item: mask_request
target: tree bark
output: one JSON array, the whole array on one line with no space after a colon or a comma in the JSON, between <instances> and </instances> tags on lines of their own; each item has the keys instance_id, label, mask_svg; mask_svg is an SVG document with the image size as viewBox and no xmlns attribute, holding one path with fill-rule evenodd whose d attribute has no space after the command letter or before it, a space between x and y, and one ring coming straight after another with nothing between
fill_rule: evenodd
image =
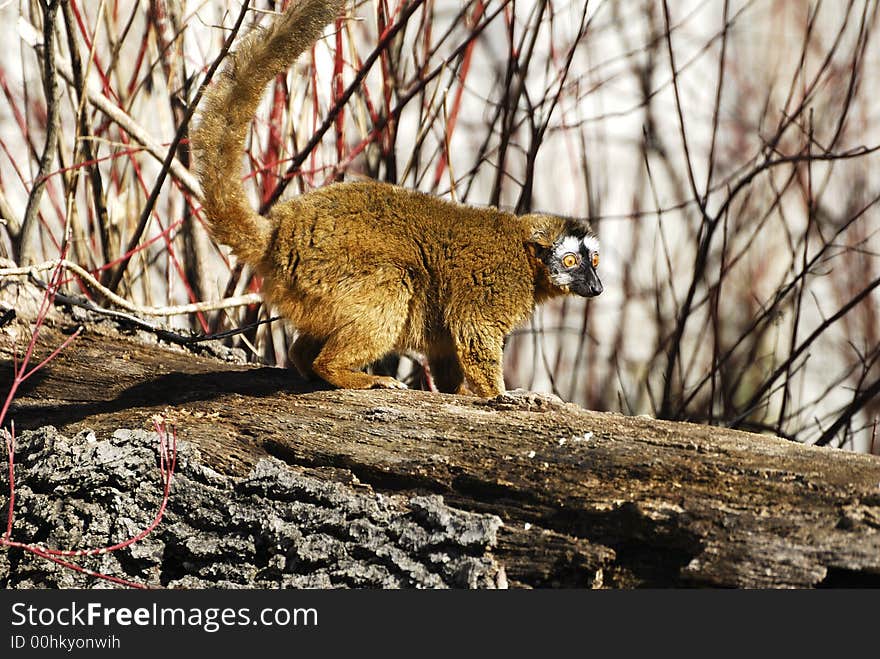
<instances>
[{"instance_id":1,"label":"tree bark","mask_svg":"<svg viewBox=\"0 0 880 659\"><path fill-rule=\"evenodd\" d=\"M515 392L490 400L422 392L332 390L301 380L291 370L255 367L159 345L148 336L124 336L105 323L91 323L85 334L24 385L12 411L19 439L19 493L14 538L19 541L112 543L152 516L161 494L149 420L158 413L174 423L184 446L166 520L141 544L97 566L158 585L191 586L673 587L688 586L757 587L880 586L880 458L804 446L771 437L710 427L588 411L550 397ZM0 580L8 586L90 585L90 579L14 551L0 561ZM27 325L6 326L0 339L4 378L11 377L13 344L21 344ZM46 354L63 339L64 321L40 334L39 354ZM127 521L121 526L96 512L114 502ZM117 472L100 460L98 447L128 469Z\"/></svg>"}]
</instances>

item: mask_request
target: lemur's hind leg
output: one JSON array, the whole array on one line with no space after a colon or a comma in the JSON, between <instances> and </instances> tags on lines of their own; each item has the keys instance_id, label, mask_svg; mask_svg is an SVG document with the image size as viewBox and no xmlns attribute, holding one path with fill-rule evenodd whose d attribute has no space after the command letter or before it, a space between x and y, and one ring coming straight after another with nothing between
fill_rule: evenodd
<instances>
[{"instance_id":1,"label":"lemur's hind leg","mask_svg":"<svg viewBox=\"0 0 880 659\"><path fill-rule=\"evenodd\" d=\"M334 331L326 340L312 366L313 371L327 382L340 388L361 389L383 388L406 389L406 385L393 377L372 375L361 372L362 368L381 358L395 349L407 319L409 294L404 287L389 292L380 306L352 305L346 308L347 321ZM378 284L374 281L364 282L371 290L376 290ZM388 283L384 281L380 285L387 288ZM351 297L357 299L356 293Z\"/></svg>"},{"instance_id":2,"label":"lemur's hind leg","mask_svg":"<svg viewBox=\"0 0 880 659\"><path fill-rule=\"evenodd\" d=\"M394 341L382 341L365 328L350 326L336 332L327 340L312 367L315 373L329 383L339 388L358 389L388 388L397 389L407 389L406 385L393 377L373 375L361 372L360 369L382 357L394 348Z\"/></svg>"},{"instance_id":3,"label":"lemur's hind leg","mask_svg":"<svg viewBox=\"0 0 880 659\"><path fill-rule=\"evenodd\" d=\"M324 345L324 341L307 334L300 334L295 341L289 351L289 357L290 359L301 376L308 380L313 380L318 379L318 375L313 371L313 364Z\"/></svg>"}]
</instances>

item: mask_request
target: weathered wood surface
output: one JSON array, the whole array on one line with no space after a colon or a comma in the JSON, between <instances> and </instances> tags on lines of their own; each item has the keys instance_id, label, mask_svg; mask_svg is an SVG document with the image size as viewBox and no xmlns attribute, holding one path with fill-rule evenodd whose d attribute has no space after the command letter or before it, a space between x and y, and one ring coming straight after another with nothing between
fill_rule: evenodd
<instances>
[{"instance_id":1,"label":"weathered wood surface","mask_svg":"<svg viewBox=\"0 0 880 659\"><path fill-rule=\"evenodd\" d=\"M522 394L492 401L423 392L321 390L298 379L291 371L226 363L93 327L22 389L12 413L18 430L51 424L69 436L89 427L100 439L120 428L149 428L152 414L163 413L177 424L180 438L197 446L205 463L222 474L235 478L249 474L263 457L274 456L299 474L356 487L359 491L403 496L441 495L450 508L499 516L504 523L489 551L512 586L661 586L790 587L880 585L880 458L793 444L776 438L709 427L594 412ZM3 329L1 349L5 392L11 371L12 342L25 328L16 325ZM44 332L39 349L43 355L63 339L62 326Z\"/></svg>"}]
</instances>

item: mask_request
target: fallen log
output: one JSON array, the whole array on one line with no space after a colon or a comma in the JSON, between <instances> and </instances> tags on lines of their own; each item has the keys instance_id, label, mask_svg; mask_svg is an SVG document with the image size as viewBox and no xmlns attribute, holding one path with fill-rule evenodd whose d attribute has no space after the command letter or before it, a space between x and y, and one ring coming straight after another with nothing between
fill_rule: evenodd
<instances>
[{"instance_id":1,"label":"fallen log","mask_svg":"<svg viewBox=\"0 0 880 659\"><path fill-rule=\"evenodd\" d=\"M880 458L794 444L777 438L705 426L587 411L550 397L516 392L491 400L413 391L334 391L302 381L290 370L252 366L164 346L145 336L128 336L97 322L20 390L11 413L19 436L14 539L57 546L110 544L122 540L150 520L162 495L150 419L157 413L175 424L183 447L166 518L142 543L92 560L92 569L163 586L584 587L801 587L880 586ZM0 553L0 584L7 587L90 586L95 581L14 549ZM10 383L13 349L28 327L12 323L0 335L5 391ZM37 356L48 354L69 330L63 320L41 333Z\"/></svg>"}]
</instances>

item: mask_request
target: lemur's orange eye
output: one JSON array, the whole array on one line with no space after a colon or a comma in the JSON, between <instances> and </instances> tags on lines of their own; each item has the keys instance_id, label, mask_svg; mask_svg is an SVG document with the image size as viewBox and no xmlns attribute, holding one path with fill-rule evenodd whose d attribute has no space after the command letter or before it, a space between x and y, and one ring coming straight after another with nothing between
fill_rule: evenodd
<instances>
[{"instance_id":1,"label":"lemur's orange eye","mask_svg":"<svg viewBox=\"0 0 880 659\"><path fill-rule=\"evenodd\" d=\"M592 266L593 268L597 268L599 264L599 256L598 252L593 252L592 257Z\"/></svg>"},{"instance_id":2,"label":"lemur's orange eye","mask_svg":"<svg viewBox=\"0 0 880 659\"><path fill-rule=\"evenodd\" d=\"M572 268L576 266L578 262L578 257L573 253L568 253L563 256L562 261L563 266L567 268Z\"/></svg>"}]
</instances>

